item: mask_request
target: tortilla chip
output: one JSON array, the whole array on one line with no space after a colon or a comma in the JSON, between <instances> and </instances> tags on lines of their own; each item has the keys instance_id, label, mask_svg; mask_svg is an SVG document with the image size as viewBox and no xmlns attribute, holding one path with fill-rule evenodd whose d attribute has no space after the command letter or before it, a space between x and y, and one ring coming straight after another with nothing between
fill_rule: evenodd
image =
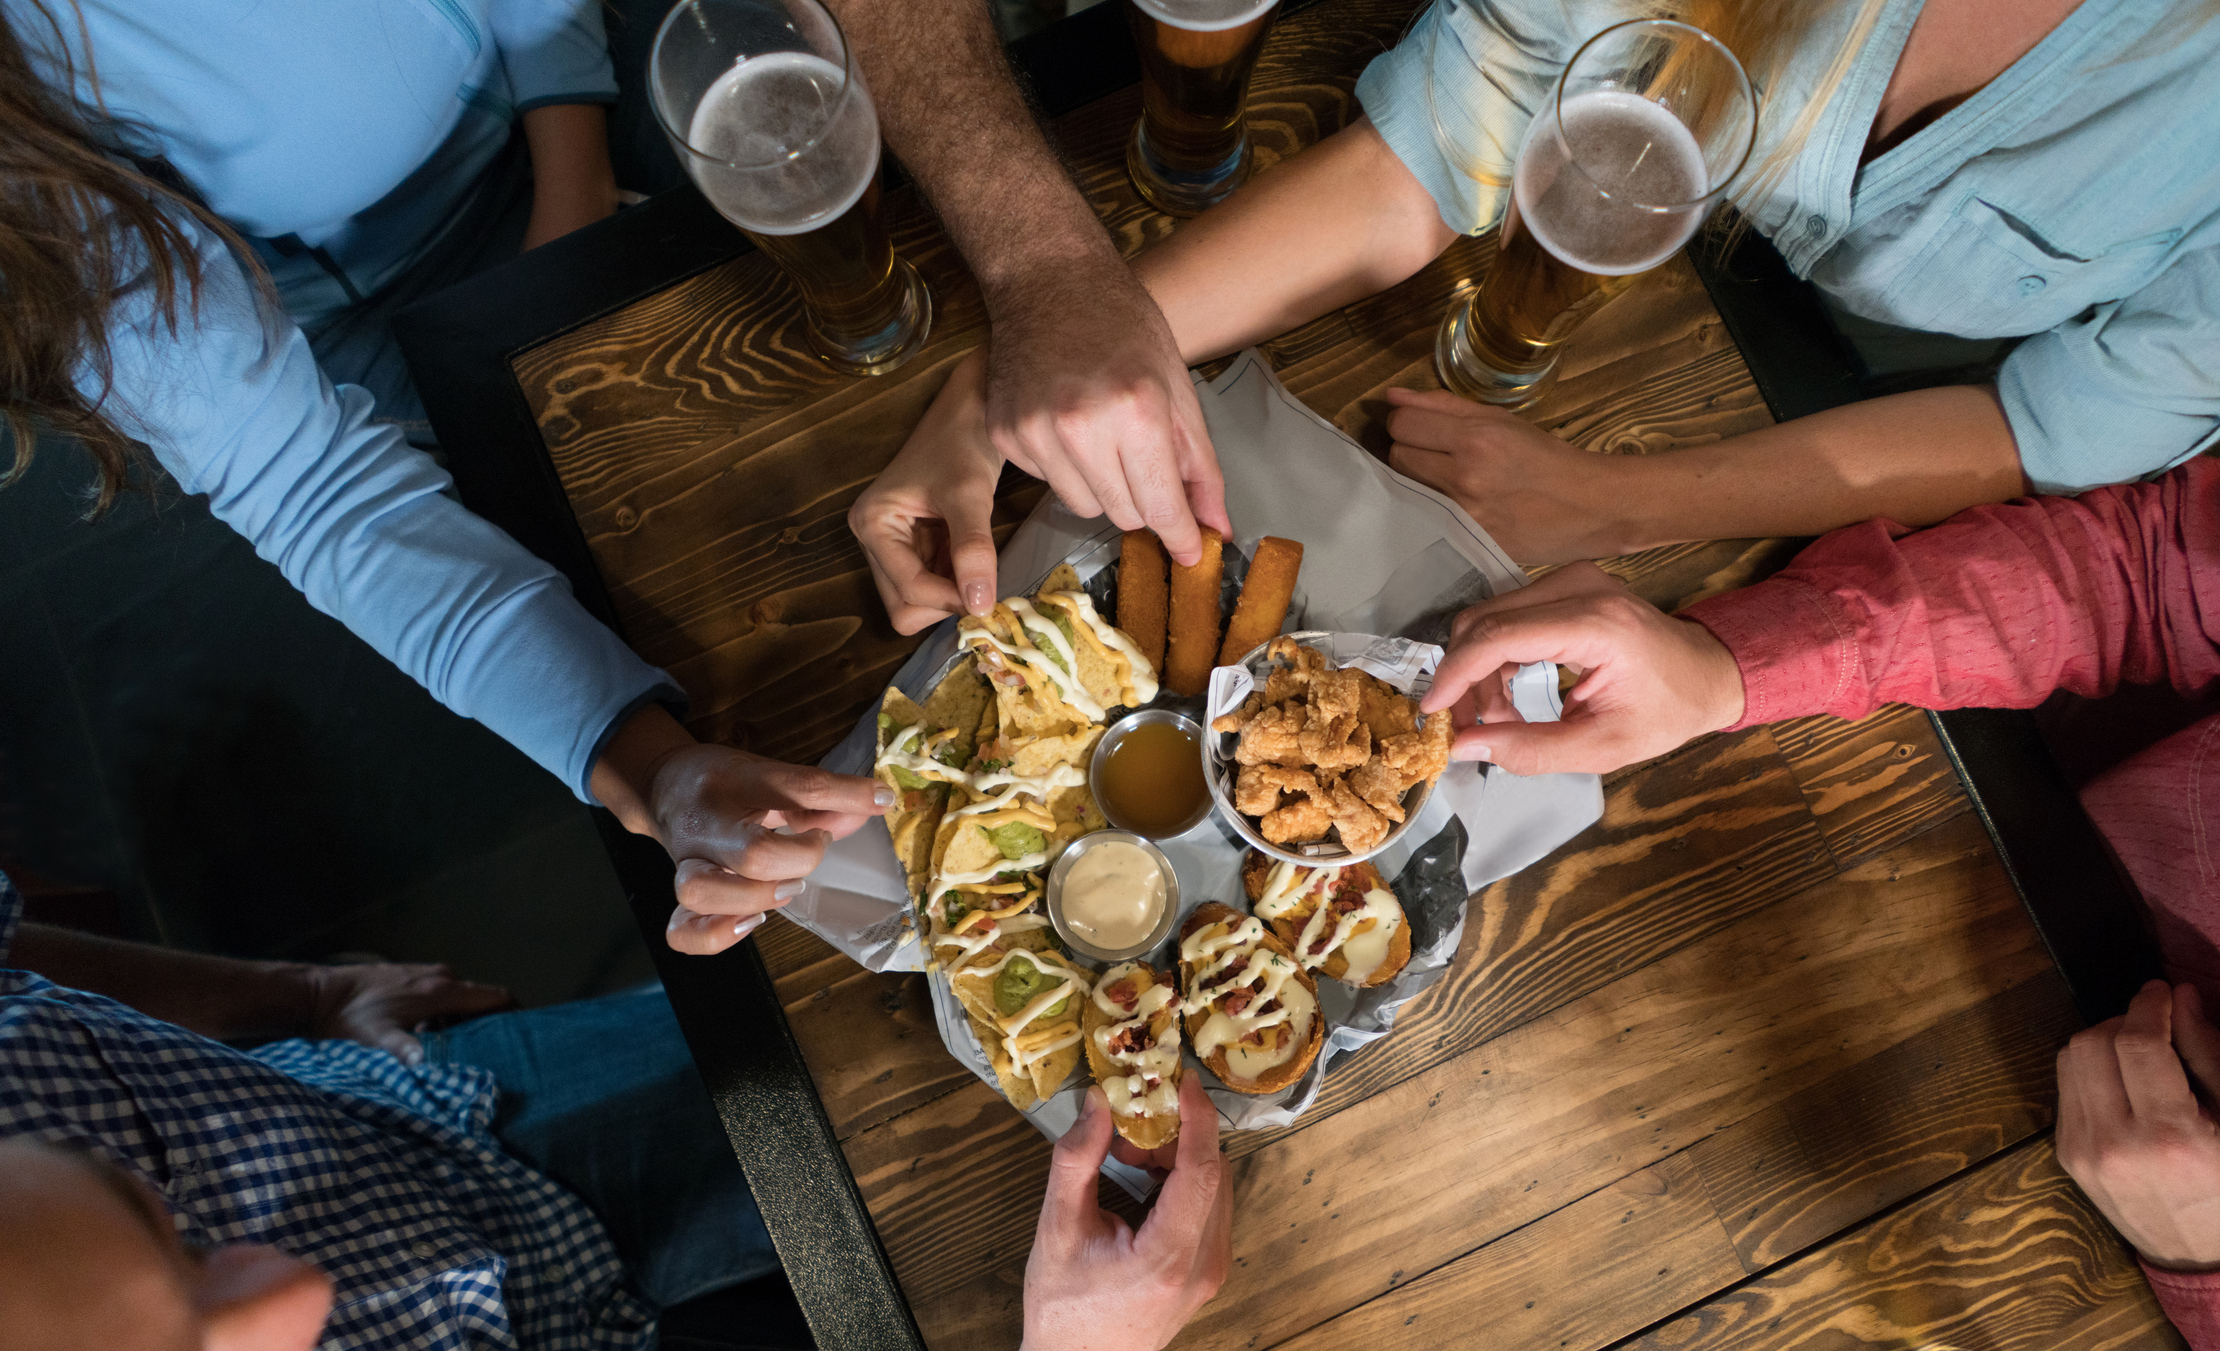
<instances>
[{"instance_id":1,"label":"tortilla chip","mask_svg":"<svg viewBox=\"0 0 2220 1351\"><path fill-rule=\"evenodd\" d=\"M937 790L906 790L894 778L891 766L878 772L876 777L897 791L897 800L883 818L896 856L905 872L909 894L914 898L922 896L931 879L931 856L935 839L951 789L943 785ZM893 732L915 725L925 725L928 731L935 730L921 708L896 688L889 687L881 704L881 716L893 719L890 725L879 730L875 752L883 753Z\"/></svg>"},{"instance_id":2,"label":"tortilla chip","mask_svg":"<svg viewBox=\"0 0 2220 1351\"><path fill-rule=\"evenodd\" d=\"M1031 1077L1019 1074L1004 1047L998 1030L991 1021L982 1021L975 1013L971 1020L973 1033L996 1076L1001 1091L1010 1104L1022 1112L1037 1104L1039 1097Z\"/></svg>"}]
</instances>

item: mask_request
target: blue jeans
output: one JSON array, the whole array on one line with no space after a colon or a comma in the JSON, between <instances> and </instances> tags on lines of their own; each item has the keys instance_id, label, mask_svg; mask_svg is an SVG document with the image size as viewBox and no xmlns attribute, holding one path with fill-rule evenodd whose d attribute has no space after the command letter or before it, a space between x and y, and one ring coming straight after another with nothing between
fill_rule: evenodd
<instances>
[{"instance_id":1,"label":"blue jeans","mask_svg":"<svg viewBox=\"0 0 2220 1351\"><path fill-rule=\"evenodd\" d=\"M511 1154L547 1174L579 1196L603 1220L638 1292L661 1309L769 1273L779 1266L766 1229L660 986L574 1003L489 1016L421 1037L429 1060L474 1065L493 1071L501 1093L492 1131Z\"/></svg>"}]
</instances>

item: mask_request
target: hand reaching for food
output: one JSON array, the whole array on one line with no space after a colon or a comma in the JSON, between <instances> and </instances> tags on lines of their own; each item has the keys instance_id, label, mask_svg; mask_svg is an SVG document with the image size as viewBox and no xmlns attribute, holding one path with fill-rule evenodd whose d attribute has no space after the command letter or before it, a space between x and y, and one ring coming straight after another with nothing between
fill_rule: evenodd
<instances>
[{"instance_id":1,"label":"hand reaching for food","mask_svg":"<svg viewBox=\"0 0 2220 1351\"><path fill-rule=\"evenodd\" d=\"M1170 1170L1148 1216L1137 1231L1098 1203L1099 1170L1115 1139L1111 1111L1101 1088L1089 1088L1079 1120L1056 1144L1046 1195L1025 1275L1023 1351L1156 1351L1166 1345L1222 1285L1230 1264L1231 1187L1219 1149L1217 1116L1196 1075L1182 1080L1180 1098L1181 1127Z\"/></svg>"},{"instance_id":2,"label":"hand reaching for food","mask_svg":"<svg viewBox=\"0 0 2220 1351\"><path fill-rule=\"evenodd\" d=\"M998 567L990 520L1003 458L984 435L983 365L975 354L957 366L942 391L899 452L849 510L848 524L863 548L877 588L897 632L911 635L953 614L986 615L995 603Z\"/></svg>"},{"instance_id":3,"label":"hand reaching for food","mask_svg":"<svg viewBox=\"0 0 2220 1351\"><path fill-rule=\"evenodd\" d=\"M1446 392L1391 388L1385 392L1394 409L1387 420L1392 468L1453 498L1519 563L1532 566L1626 553L1627 527L1619 523L1628 503L1623 481L1629 460L1581 450L1504 409L1476 403Z\"/></svg>"},{"instance_id":4,"label":"hand reaching for food","mask_svg":"<svg viewBox=\"0 0 2220 1351\"><path fill-rule=\"evenodd\" d=\"M1453 624L1451 642L1421 707L1429 713L1452 708L1458 729L1451 753L1457 758L1492 762L1516 774L1608 771L1664 753L1701 734L1732 726L1743 716L1743 683L1733 655L1701 624L1667 616L1589 562L1568 566L1531 585L1467 608ZM1507 680L1523 664L1547 659L1581 673L1558 722L1526 724L1511 704Z\"/></svg>"}]
</instances>

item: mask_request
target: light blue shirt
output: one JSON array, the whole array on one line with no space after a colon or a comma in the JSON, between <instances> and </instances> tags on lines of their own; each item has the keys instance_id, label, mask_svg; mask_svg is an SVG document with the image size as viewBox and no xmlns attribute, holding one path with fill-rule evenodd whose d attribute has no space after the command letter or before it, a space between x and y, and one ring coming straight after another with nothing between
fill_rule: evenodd
<instances>
[{"instance_id":1,"label":"light blue shirt","mask_svg":"<svg viewBox=\"0 0 2220 1351\"><path fill-rule=\"evenodd\" d=\"M524 111L547 104L614 101L616 89L596 0L78 0L94 64L64 0L47 0L60 17L81 104L106 110L123 147L140 156L166 158L214 211L247 237L285 242L285 248L259 247L289 312L305 324L354 303L399 277L455 222ZM3 0L13 26L52 80L54 32L25 0Z\"/></svg>"},{"instance_id":2,"label":"light blue shirt","mask_svg":"<svg viewBox=\"0 0 2220 1351\"><path fill-rule=\"evenodd\" d=\"M589 800L588 777L601 744L622 717L650 699L684 696L579 605L558 573L449 497L450 477L391 426L373 423L370 395L324 377L297 325L260 307L238 262L212 234L189 226L206 272L197 307L173 335L143 288L124 301L111 330L113 381L109 398L167 471L242 535L320 610L335 617L455 711L487 725ZM135 149L168 157L220 215L258 236L293 235L332 254L357 285L373 287L406 269L468 198L520 107L606 96L613 89L594 0L348 0L344 3L251 4L241 0L81 0L106 109L138 137ZM22 0L0 0L27 45L52 36ZM318 269L303 284L343 302L340 286ZM83 73L83 49L63 3L64 31ZM288 308L314 308L318 297L287 288Z\"/></svg>"},{"instance_id":3,"label":"light blue shirt","mask_svg":"<svg viewBox=\"0 0 2220 1351\"><path fill-rule=\"evenodd\" d=\"M1997 386L2029 478L2041 492L2070 492L2156 473L2220 442L2220 79L2220 19L2195 0L2085 0L2058 28L1975 96L1864 166L1858 161L1922 0L1878 0L1849 68L1784 174L1757 198L1735 200L1792 266L1852 312L1889 324L1980 338L2026 337L2003 363ZM1451 227L1473 233L1495 224L1524 129L1579 43L1632 11L1609 0L1440 0L1397 48L1371 63L1357 87L1361 102L1391 148L1434 197ZM1774 88L1763 90L1755 167L1782 143L1839 52L1855 39L1862 6L1847 0L1824 13Z\"/></svg>"}]
</instances>

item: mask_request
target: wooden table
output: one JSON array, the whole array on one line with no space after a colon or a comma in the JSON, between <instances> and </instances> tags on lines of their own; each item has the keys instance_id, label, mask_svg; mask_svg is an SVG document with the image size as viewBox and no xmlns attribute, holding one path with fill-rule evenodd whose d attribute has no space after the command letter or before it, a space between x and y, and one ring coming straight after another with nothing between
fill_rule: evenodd
<instances>
[{"instance_id":1,"label":"wooden table","mask_svg":"<svg viewBox=\"0 0 2220 1351\"><path fill-rule=\"evenodd\" d=\"M1177 1344L1194 1347L2109 1347L2178 1345L2123 1246L2055 1164L2053 1052L2091 1014L2116 1005L2149 956L2117 941L2119 898L2082 822L2013 722L1943 723L1894 707L1857 723L1812 718L1705 740L1608 778L1603 820L1543 862L1476 895L1451 975L1405 1010L1391 1037L1338 1064L1298 1127L1229 1136L1236 1214L1233 1276ZM571 572L589 601L692 693L694 731L774 755L812 760L848 730L913 644L888 628L843 515L983 328L979 295L927 213L906 189L888 197L898 245L935 286L939 313L925 354L879 381L831 377L806 355L791 287L693 200L654 203L494 274L414 323L411 351L469 499ZM773 919L747 956L663 961L672 992L825 1346L901 1345L910 1334L851 1314L885 1292L840 1237L859 1197L926 1343L941 1348L1016 1344L1022 1275L1050 1145L941 1047L921 975L870 975L797 926ZM1590 322L1534 420L1597 452L1651 453L1747 430L1851 393L1785 279L1675 260ZM1288 387L1367 446L1379 448L1385 387L1432 387L1432 332L1452 293L1486 264L1488 244L1466 241L1409 282L1266 345ZM1108 5L1020 49L1090 197L1129 251L1170 232L1125 180L1121 149L1137 108L1129 53ZM1404 29L1412 0L1332 0L1284 19L1257 74L1251 111L1265 168L1355 117L1354 77ZM1748 582L1786 561L1796 541L1733 541L1662 549L1606 562L1651 600L1670 606ZM853 1172L799 1191L763 1140L805 1115L823 1124ZM812 1116L776 1035L730 994L768 977L823 1110ZM433 369L470 334L505 358L504 386ZM644 928L660 935L668 866L637 891ZM536 316L498 341L484 313L503 298ZM1005 528L1038 497L1028 488L1004 501ZM634 869L655 864L613 836ZM2055 966L2043 934L2077 959Z\"/></svg>"}]
</instances>

